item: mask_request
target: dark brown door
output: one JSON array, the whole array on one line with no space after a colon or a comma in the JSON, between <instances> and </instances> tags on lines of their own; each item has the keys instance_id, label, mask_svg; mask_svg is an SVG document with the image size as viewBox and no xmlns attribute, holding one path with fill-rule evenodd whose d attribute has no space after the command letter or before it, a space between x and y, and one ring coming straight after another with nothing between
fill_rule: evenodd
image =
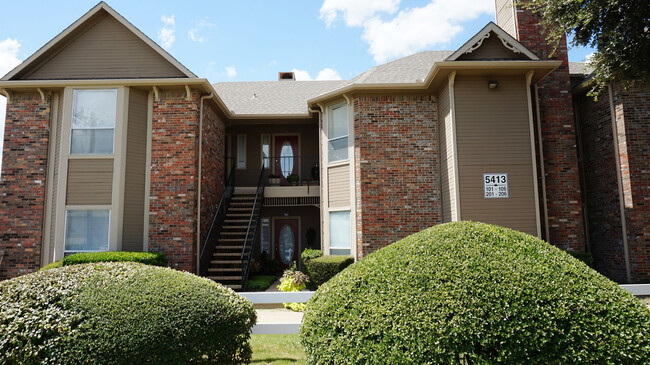
<instances>
[{"instance_id":1,"label":"dark brown door","mask_svg":"<svg viewBox=\"0 0 650 365\"><path fill-rule=\"evenodd\" d=\"M281 178L281 185L291 185L287 180L287 177L292 174L299 174L299 159L298 140L298 136L294 135L286 136L283 135L279 136L275 136L274 144L275 146L275 175Z\"/></svg>"},{"instance_id":2,"label":"dark brown door","mask_svg":"<svg viewBox=\"0 0 650 365\"><path fill-rule=\"evenodd\" d=\"M282 219L275 219L274 223L275 241L275 259L285 268L290 267L293 261L298 262L299 244L298 219L284 218Z\"/></svg>"}]
</instances>

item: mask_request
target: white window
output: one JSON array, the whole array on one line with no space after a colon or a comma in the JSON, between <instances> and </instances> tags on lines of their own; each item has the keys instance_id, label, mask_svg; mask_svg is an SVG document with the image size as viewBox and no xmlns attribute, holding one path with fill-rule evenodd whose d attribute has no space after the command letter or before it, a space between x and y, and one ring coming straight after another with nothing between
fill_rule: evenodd
<instances>
[{"instance_id":1,"label":"white window","mask_svg":"<svg viewBox=\"0 0 650 365\"><path fill-rule=\"evenodd\" d=\"M109 243L110 209L68 209L66 212L64 253L98 251L108 251Z\"/></svg>"},{"instance_id":2,"label":"white window","mask_svg":"<svg viewBox=\"0 0 650 365\"><path fill-rule=\"evenodd\" d=\"M117 89L88 89L82 90L78 89L73 91L73 106L71 126L71 141L70 154L76 155L101 154L113 154L114 146L114 137L117 108Z\"/></svg>"},{"instance_id":3,"label":"white window","mask_svg":"<svg viewBox=\"0 0 650 365\"><path fill-rule=\"evenodd\" d=\"M351 234L350 225L350 211L331 211L329 215L330 234L329 235L330 254L335 255L349 255L351 246L350 238Z\"/></svg>"},{"instance_id":4,"label":"white window","mask_svg":"<svg viewBox=\"0 0 650 365\"><path fill-rule=\"evenodd\" d=\"M348 158L348 109L346 103L343 103L330 107L328 114L328 160L330 163L349 159Z\"/></svg>"},{"instance_id":5,"label":"white window","mask_svg":"<svg viewBox=\"0 0 650 365\"><path fill-rule=\"evenodd\" d=\"M245 169L246 167L246 135L238 135L237 138L237 168L240 169Z\"/></svg>"},{"instance_id":6,"label":"white window","mask_svg":"<svg viewBox=\"0 0 650 365\"><path fill-rule=\"evenodd\" d=\"M270 138L269 134L262 134L261 137L261 153L262 163L265 169L268 169L270 166Z\"/></svg>"}]
</instances>

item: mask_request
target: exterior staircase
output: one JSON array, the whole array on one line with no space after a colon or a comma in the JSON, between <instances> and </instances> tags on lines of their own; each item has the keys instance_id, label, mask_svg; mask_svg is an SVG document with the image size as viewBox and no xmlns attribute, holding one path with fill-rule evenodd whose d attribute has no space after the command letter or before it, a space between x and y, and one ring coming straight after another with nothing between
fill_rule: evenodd
<instances>
[{"instance_id":1,"label":"exterior staircase","mask_svg":"<svg viewBox=\"0 0 650 365\"><path fill-rule=\"evenodd\" d=\"M254 231L257 227L259 216L259 211L255 212L253 210L260 210L259 206L255 208L255 193L234 193L227 208L223 225L219 233L207 271L206 277L234 290L240 290L244 289L247 266L253 246L252 242L256 236ZM248 231L248 245L245 239Z\"/></svg>"}]
</instances>

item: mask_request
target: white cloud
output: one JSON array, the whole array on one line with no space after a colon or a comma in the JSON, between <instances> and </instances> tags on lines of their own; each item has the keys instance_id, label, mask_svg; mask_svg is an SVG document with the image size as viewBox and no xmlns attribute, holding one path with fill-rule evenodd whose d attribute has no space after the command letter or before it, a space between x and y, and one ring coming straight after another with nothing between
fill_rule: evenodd
<instances>
[{"instance_id":1,"label":"white cloud","mask_svg":"<svg viewBox=\"0 0 650 365\"><path fill-rule=\"evenodd\" d=\"M325 68L319 72L316 78L316 80L341 80L341 76L339 75L338 71L335 70L330 68Z\"/></svg>"},{"instance_id":2,"label":"white cloud","mask_svg":"<svg viewBox=\"0 0 650 365\"><path fill-rule=\"evenodd\" d=\"M592 52L588 54L585 57L584 62L589 63L593 61L593 58L595 54L595 52Z\"/></svg>"},{"instance_id":3,"label":"white cloud","mask_svg":"<svg viewBox=\"0 0 650 365\"><path fill-rule=\"evenodd\" d=\"M231 65L232 66L229 66L225 67L225 70L228 77L232 78L236 76L237 76L237 72L236 67Z\"/></svg>"},{"instance_id":4,"label":"white cloud","mask_svg":"<svg viewBox=\"0 0 650 365\"><path fill-rule=\"evenodd\" d=\"M171 48L175 40L175 15L172 14L171 16L166 16L164 15L160 17L164 25L158 32L158 38L161 42L164 48Z\"/></svg>"},{"instance_id":5,"label":"white cloud","mask_svg":"<svg viewBox=\"0 0 650 365\"><path fill-rule=\"evenodd\" d=\"M324 80L341 80L340 74L336 70L329 68L325 68L320 71L315 79L319 81ZM308 71L296 69L291 70L294 74L296 81L308 81L315 80L311 76Z\"/></svg>"},{"instance_id":6,"label":"white cloud","mask_svg":"<svg viewBox=\"0 0 650 365\"><path fill-rule=\"evenodd\" d=\"M197 35L198 31L198 29L190 29L188 32L188 36L191 40L195 42L202 43L206 42L206 38L202 37Z\"/></svg>"},{"instance_id":7,"label":"white cloud","mask_svg":"<svg viewBox=\"0 0 650 365\"><path fill-rule=\"evenodd\" d=\"M341 13L347 26L363 26L363 40L368 43L370 52L378 64L393 58L406 56L425 49L446 44L453 37L463 30L462 23L475 19L481 15L494 12L494 0L431 0L426 6L405 9L400 11L390 19L385 19L378 15L383 13L392 15L397 12L398 0L383 0L366 4L367 1L325 0L321 9L321 18L329 26Z\"/></svg>"},{"instance_id":8,"label":"white cloud","mask_svg":"<svg viewBox=\"0 0 650 365\"><path fill-rule=\"evenodd\" d=\"M7 38L7 39L0 41L0 77L5 75L15 67L21 63L21 62L17 56L20 46L21 46L17 39L13 39ZM0 136L4 137L4 131L6 111L6 99L4 96L0 96ZM4 138L0 138L0 165L1 167L2 153L2 146Z\"/></svg>"},{"instance_id":9,"label":"white cloud","mask_svg":"<svg viewBox=\"0 0 650 365\"><path fill-rule=\"evenodd\" d=\"M324 0L320 10L320 19L323 19L328 27L340 16L341 16L347 26L359 26L369 19L374 17L377 13L384 13L393 14L397 11L401 0Z\"/></svg>"},{"instance_id":10,"label":"white cloud","mask_svg":"<svg viewBox=\"0 0 650 365\"><path fill-rule=\"evenodd\" d=\"M291 72L293 72L295 77L295 80L298 81L308 81L312 80L312 78L309 74L308 71L304 70L292 69Z\"/></svg>"}]
</instances>

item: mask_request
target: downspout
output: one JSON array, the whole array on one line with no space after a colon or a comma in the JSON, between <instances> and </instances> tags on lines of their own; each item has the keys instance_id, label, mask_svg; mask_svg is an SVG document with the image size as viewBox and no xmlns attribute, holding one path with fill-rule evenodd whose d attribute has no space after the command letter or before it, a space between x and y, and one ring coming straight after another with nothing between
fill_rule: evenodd
<instances>
[{"instance_id":1,"label":"downspout","mask_svg":"<svg viewBox=\"0 0 650 365\"><path fill-rule=\"evenodd\" d=\"M537 83L535 85L536 115L537 119L537 133L539 149L540 173L541 176L543 212L544 216L545 237L546 241L550 241L550 230L548 222L548 211L547 196L545 176L544 156L543 149L541 122L540 102L539 95L539 87Z\"/></svg>"},{"instance_id":2,"label":"downspout","mask_svg":"<svg viewBox=\"0 0 650 365\"><path fill-rule=\"evenodd\" d=\"M197 186L198 184L197 193L197 219L196 226L197 236L197 240L196 247L197 245L196 264L197 262L196 270L197 275L201 272L199 267L200 263L201 239L201 212L202 178L202 152L203 118L203 110L204 100L209 98L213 98L213 93L208 94L210 95L205 95L200 98L199 130L199 138L198 161L198 177Z\"/></svg>"},{"instance_id":3,"label":"downspout","mask_svg":"<svg viewBox=\"0 0 650 365\"><path fill-rule=\"evenodd\" d=\"M619 202L621 221L622 236L624 251L624 255L626 271L626 279L629 284L631 281L631 271L630 267L628 242L626 222L625 212L624 193L622 185L622 181L618 140L618 133L614 100L611 84L608 84L608 88L610 109L610 116L612 124L613 141L617 174L616 173L617 179L619 198Z\"/></svg>"},{"instance_id":4,"label":"downspout","mask_svg":"<svg viewBox=\"0 0 650 365\"><path fill-rule=\"evenodd\" d=\"M537 235L541 240L541 230L539 196L539 188L537 172L537 165L534 133L533 112L532 107L531 84L532 78L535 72L531 70L526 75L526 89L528 109L530 142L532 170L535 202L536 228Z\"/></svg>"},{"instance_id":5,"label":"downspout","mask_svg":"<svg viewBox=\"0 0 650 365\"><path fill-rule=\"evenodd\" d=\"M318 105L321 110L317 109L312 109L309 105L307 110L311 113L318 113L318 135L319 139L318 144L319 154L318 152L319 182L319 201L322 200L323 194L323 188L321 183L323 174L323 164L321 163L322 151L321 131L322 129L322 106ZM320 222L320 244L321 250L323 247L323 224L322 217L321 215ZM322 201L318 208L322 215Z\"/></svg>"}]
</instances>

